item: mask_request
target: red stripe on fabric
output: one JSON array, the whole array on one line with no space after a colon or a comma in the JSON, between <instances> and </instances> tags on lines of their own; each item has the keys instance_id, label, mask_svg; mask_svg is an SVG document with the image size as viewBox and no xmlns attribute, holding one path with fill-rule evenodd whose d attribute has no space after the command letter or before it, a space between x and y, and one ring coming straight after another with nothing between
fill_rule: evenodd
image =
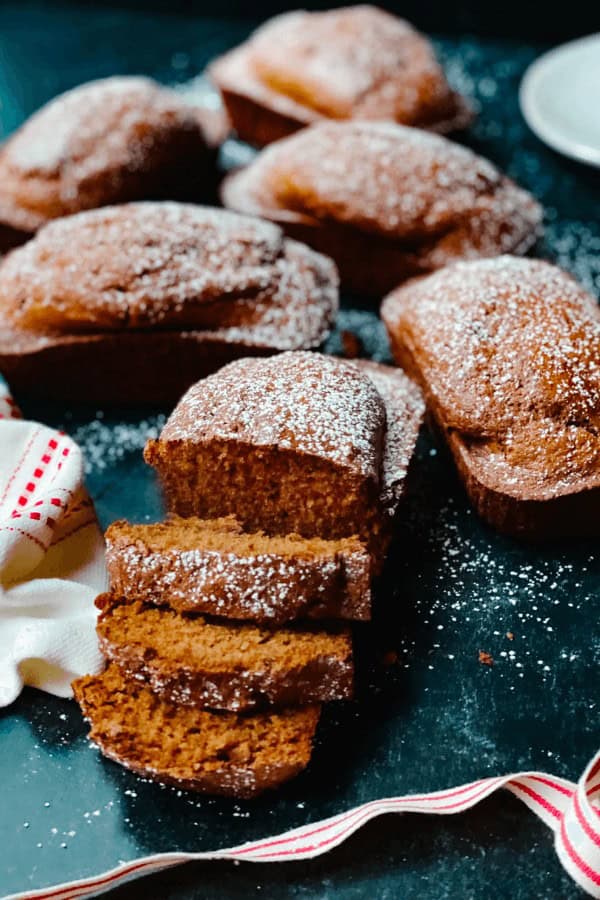
<instances>
[{"instance_id":1,"label":"red stripe on fabric","mask_svg":"<svg viewBox=\"0 0 600 900\"><path fill-rule=\"evenodd\" d=\"M284 856L299 853L309 852L326 846L334 841L339 841L352 830L356 829L362 822L371 818L371 812L363 807L364 815L351 823L343 830L320 842L290 849L277 851L264 854L266 856ZM493 790L505 778L486 780L485 786L469 797L453 803L434 807L432 812L466 806L478 798L489 789ZM406 808L407 804L412 805L416 802L424 802L421 800L393 799L386 801L377 801L392 807L385 811L390 813L405 812L418 814L419 810L411 810ZM297 839L310 836L311 833L299 835L291 839ZM268 844L253 848L248 848L263 850ZM427 800L432 801L438 798L428 797ZM330 823L326 828L332 828L334 823ZM492 787L492 782L496 782L496 786ZM242 850L238 852L246 852ZM261 858L260 854L257 858Z\"/></svg>"},{"instance_id":2,"label":"red stripe on fabric","mask_svg":"<svg viewBox=\"0 0 600 900\"><path fill-rule=\"evenodd\" d=\"M240 853L252 852L255 848L263 849L280 844L288 843L296 839L308 837L321 832L341 822L358 811L354 809L341 814L332 821L308 831L289 836L278 837L259 845L253 843L247 847L238 848ZM431 795L421 795L423 796L394 798L371 801L358 809L365 809L392 802L397 804L405 802L421 802L433 799ZM434 799L443 799L463 793L481 784L481 779L466 786L447 792L437 794Z\"/></svg>"},{"instance_id":3,"label":"red stripe on fabric","mask_svg":"<svg viewBox=\"0 0 600 900\"><path fill-rule=\"evenodd\" d=\"M595 831L584 815L577 793L575 793L574 800L574 808L576 816L581 826L589 839L599 847L600 847L600 833Z\"/></svg>"},{"instance_id":4,"label":"red stripe on fabric","mask_svg":"<svg viewBox=\"0 0 600 900\"><path fill-rule=\"evenodd\" d=\"M37 900L61 900L59 898L68 896L69 900L74 900L90 890L109 885L113 882L117 882L139 870L158 868L164 869L179 864L186 860L182 858L181 860L159 864L155 861L145 861L132 864L121 870L110 875L87 881L76 888L77 893L66 893L74 890L72 886L67 886L56 889L51 889L45 893L35 895Z\"/></svg>"},{"instance_id":5,"label":"red stripe on fabric","mask_svg":"<svg viewBox=\"0 0 600 900\"><path fill-rule=\"evenodd\" d=\"M0 499L0 506L5 500L11 486L14 482L18 473L24 462L35 439L40 432L39 426L34 432L26 446L21 457L13 470L13 472L6 484L2 496Z\"/></svg>"},{"instance_id":6,"label":"red stripe on fabric","mask_svg":"<svg viewBox=\"0 0 600 900\"><path fill-rule=\"evenodd\" d=\"M536 801L539 805L556 818L560 819L562 816L561 812L552 804L534 790L523 784L517 781L511 781L510 784L522 791Z\"/></svg>"},{"instance_id":7,"label":"red stripe on fabric","mask_svg":"<svg viewBox=\"0 0 600 900\"><path fill-rule=\"evenodd\" d=\"M600 874L589 865L577 852L573 846L567 834L564 818L561 823L560 836L564 847L570 859L589 880L596 885L600 887Z\"/></svg>"},{"instance_id":8,"label":"red stripe on fabric","mask_svg":"<svg viewBox=\"0 0 600 900\"><path fill-rule=\"evenodd\" d=\"M529 778L546 785L569 797L573 796L574 791L567 788L563 785L545 776L535 775L530 775Z\"/></svg>"}]
</instances>

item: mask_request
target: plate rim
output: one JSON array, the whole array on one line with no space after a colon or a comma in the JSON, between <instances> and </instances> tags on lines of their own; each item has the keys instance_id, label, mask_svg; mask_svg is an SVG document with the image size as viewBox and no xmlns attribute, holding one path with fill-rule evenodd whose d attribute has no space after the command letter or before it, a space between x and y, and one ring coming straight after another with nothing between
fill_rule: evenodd
<instances>
[{"instance_id":1,"label":"plate rim","mask_svg":"<svg viewBox=\"0 0 600 900\"><path fill-rule=\"evenodd\" d=\"M593 33L557 46L539 56L529 65L524 74L519 87L519 105L526 122L537 137L544 143L560 153L579 162L600 168L600 148L595 148L564 137L560 131L555 130L545 117L539 112L535 99L535 91L547 67L553 60L568 50L594 43L600 44L600 30Z\"/></svg>"}]
</instances>

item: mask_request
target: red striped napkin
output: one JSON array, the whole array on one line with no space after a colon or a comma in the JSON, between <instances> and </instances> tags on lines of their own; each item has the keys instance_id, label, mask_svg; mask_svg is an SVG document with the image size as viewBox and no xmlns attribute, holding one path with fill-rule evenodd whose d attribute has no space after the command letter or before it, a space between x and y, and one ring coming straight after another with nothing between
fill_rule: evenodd
<instances>
[{"instance_id":1,"label":"red striped napkin","mask_svg":"<svg viewBox=\"0 0 600 900\"><path fill-rule=\"evenodd\" d=\"M107 585L103 542L92 503L83 486L81 450L69 437L37 423L22 420L2 381L0 390L0 706L11 704L26 683L59 696L71 696L70 681L82 674L98 671L102 665L95 632L96 611L93 600Z\"/></svg>"}]
</instances>

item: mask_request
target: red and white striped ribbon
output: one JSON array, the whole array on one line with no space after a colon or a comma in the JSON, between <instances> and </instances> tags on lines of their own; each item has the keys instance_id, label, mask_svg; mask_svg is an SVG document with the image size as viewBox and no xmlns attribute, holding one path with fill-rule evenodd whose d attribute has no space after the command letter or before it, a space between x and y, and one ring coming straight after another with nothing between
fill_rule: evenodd
<instances>
[{"instance_id":1,"label":"red and white striped ribbon","mask_svg":"<svg viewBox=\"0 0 600 900\"><path fill-rule=\"evenodd\" d=\"M600 751L588 766L577 784L555 776L533 772L482 779L462 786L432 793L374 800L322 821L303 826L279 835L220 850L195 853L164 853L138 859L96 876L52 887L12 895L4 900L72 900L97 896L130 880L191 861L226 860L263 863L309 859L328 852L343 842L370 820L387 813L455 814L471 808L501 788L507 789L521 800L554 831L557 856L568 873L591 897L600 897Z\"/></svg>"}]
</instances>

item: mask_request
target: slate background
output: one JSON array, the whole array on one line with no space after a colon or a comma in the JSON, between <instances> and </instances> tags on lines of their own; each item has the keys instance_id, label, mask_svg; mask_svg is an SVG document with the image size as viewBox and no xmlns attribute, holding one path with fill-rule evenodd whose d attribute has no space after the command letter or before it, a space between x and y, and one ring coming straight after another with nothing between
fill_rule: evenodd
<instances>
[{"instance_id":1,"label":"slate background","mask_svg":"<svg viewBox=\"0 0 600 900\"><path fill-rule=\"evenodd\" d=\"M251 804L207 799L148 784L100 758L86 743L84 726L74 704L30 691L0 717L0 890L5 893L98 872L143 853L173 849L203 849L235 843L315 820L373 797L440 788L488 775L530 767L576 778L598 745L598 596L600 560L594 543L530 547L495 535L472 515L445 452L424 434L411 474L409 495L379 597L375 624L358 630L358 701L326 711L313 763L307 773L281 791ZM272 866L194 865L114 891L111 898L347 898L518 898L536 900L580 897L554 857L550 833L512 797L505 794L458 818L389 817L369 826L336 852L313 862ZM185 81L198 73L212 56L239 41L259 20L241 17L248 4L221 2L218 9L175 1L168 4L3 3L0 7L0 135L6 135L47 98L81 81L115 73L144 72L166 82ZM479 100L481 116L466 140L532 190L547 207L547 233L538 253L557 259L600 295L600 180L597 173L565 161L541 145L526 128L518 110L517 87L525 67L546 45L527 43L530 11L517 21L491 7L483 17L473 4L407 4L422 27L447 28L438 44L453 82ZM103 525L124 514L140 521L160 515L160 501L153 478L141 461L140 449L168 410L124 414L29 406L25 414L65 428L82 444L88 460L88 482ZM340 325L361 335L367 354L386 360L388 348L373 306L346 297ZM587 29L586 11L578 19L576 3L567 24L548 11L541 26L552 40ZM482 35L510 33L513 39L464 36L465 27ZM482 648L495 657L492 669L477 663ZM339 335L332 338L330 350L339 349ZM268 2L251 9L273 10Z\"/></svg>"}]
</instances>

